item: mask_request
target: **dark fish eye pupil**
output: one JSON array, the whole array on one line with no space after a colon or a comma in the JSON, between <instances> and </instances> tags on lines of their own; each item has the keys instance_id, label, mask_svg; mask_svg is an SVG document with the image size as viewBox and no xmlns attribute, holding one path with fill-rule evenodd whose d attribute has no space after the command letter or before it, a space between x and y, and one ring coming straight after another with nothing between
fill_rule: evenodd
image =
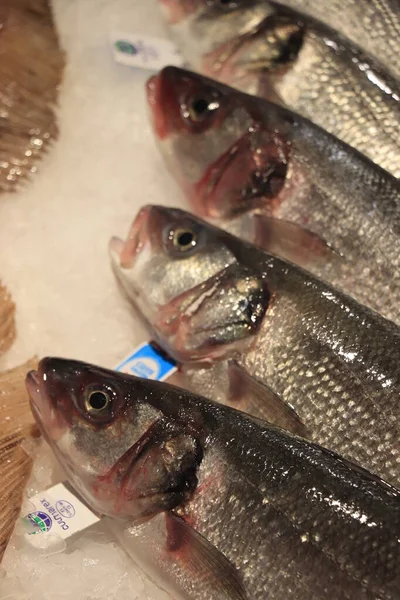
<instances>
[{"instance_id":1,"label":"dark fish eye pupil","mask_svg":"<svg viewBox=\"0 0 400 600\"><path fill-rule=\"evenodd\" d=\"M198 115L202 115L208 111L209 104L208 101L202 98L201 98L194 100L192 107L194 112Z\"/></svg>"},{"instance_id":2,"label":"dark fish eye pupil","mask_svg":"<svg viewBox=\"0 0 400 600\"><path fill-rule=\"evenodd\" d=\"M218 94L215 89L211 89L203 90L201 94L197 95L194 94L185 100L183 100L182 109L183 117L195 123L207 122L207 119L220 107Z\"/></svg>"},{"instance_id":3,"label":"dark fish eye pupil","mask_svg":"<svg viewBox=\"0 0 400 600\"><path fill-rule=\"evenodd\" d=\"M197 240L196 234L193 230L189 229L180 229L171 231L170 238L175 248L181 252L188 251L192 249L196 246Z\"/></svg>"},{"instance_id":4,"label":"dark fish eye pupil","mask_svg":"<svg viewBox=\"0 0 400 600\"><path fill-rule=\"evenodd\" d=\"M194 240L194 236L192 232L188 231L184 232L182 232L178 234L177 239L179 246L186 247L192 245L192 244Z\"/></svg>"},{"instance_id":5,"label":"dark fish eye pupil","mask_svg":"<svg viewBox=\"0 0 400 600\"><path fill-rule=\"evenodd\" d=\"M103 410L109 403L109 396L105 392L99 391L95 391L90 394L88 401L89 407L97 411Z\"/></svg>"}]
</instances>

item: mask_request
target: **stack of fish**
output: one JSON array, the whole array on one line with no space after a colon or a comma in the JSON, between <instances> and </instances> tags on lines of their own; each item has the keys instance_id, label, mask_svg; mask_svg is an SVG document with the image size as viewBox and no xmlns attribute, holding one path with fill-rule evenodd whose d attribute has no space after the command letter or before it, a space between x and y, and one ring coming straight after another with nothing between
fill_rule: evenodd
<instances>
[{"instance_id":1,"label":"stack of fish","mask_svg":"<svg viewBox=\"0 0 400 600\"><path fill-rule=\"evenodd\" d=\"M69 360L46 358L26 378L34 416L78 492L96 511L110 517L122 543L174 598L223 600L396 599L400 597L400 268L400 251L399 53L400 13L393 0L321 3L302 0L282 4L253 0L161 0L186 58L201 74L169 67L148 81L148 97L154 129L167 163L197 215L173 208L145 206L134 221L126 242L114 237L109 248L115 274L157 343L179 363L182 386L190 391Z\"/></svg>"}]
</instances>

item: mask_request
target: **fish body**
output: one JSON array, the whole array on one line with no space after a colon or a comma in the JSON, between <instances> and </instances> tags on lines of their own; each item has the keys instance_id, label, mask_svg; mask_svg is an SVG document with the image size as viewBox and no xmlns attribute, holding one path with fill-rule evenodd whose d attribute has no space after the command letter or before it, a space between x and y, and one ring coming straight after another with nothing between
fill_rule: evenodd
<instances>
[{"instance_id":1,"label":"fish body","mask_svg":"<svg viewBox=\"0 0 400 600\"><path fill-rule=\"evenodd\" d=\"M330 599L397 598L400 591L398 564L399 554L400 498L398 490L329 451L241 413L166 384L124 375L75 361L48 358L41 361L38 372L31 372L26 378L32 409L42 431L70 476L71 482L93 508L106 515L131 520L121 537L124 544L153 570L156 580L175 597L198 600Z\"/></svg>"},{"instance_id":2,"label":"fish body","mask_svg":"<svg viewBox=\"0 0 400 600\"><path fill-rule=\"evenodd\" d=\"M277 105L239 92L217 82L184 70L168 67L148 82L148 98L155 134L167 164L197 214L207 218L223 220L223 225L235 234L299 264L388 318L400 323L400 184L398 180L347 145L310 122Z\"/></svg>"},{"instance_id":3,"label":"fish body","mask_svg":"<svg viewBox=\"0 0 400 600\"><path fill-rule=\"evenodd\" d=\"M345 0L335 0L329 3L306 0L282 0L281 4L315 18L343 34L354 44L360 46L369 54L375 57L390 72L396 77L400 79L400 60L398 50L398 37L400 33L400 14L399 5L396 0L382 0L374 1L364 0L352 2Z\"/></svg>"},{"instance_id":4,"label":"fish body","mask_svg":"<svg viewBox=\"0 0 400 600\"><path fill-rule=\"evenodd\" d=\"M368 53L375 57L396 77L400 78L400 62L398 50L398 39L400 32L400 23L399 6L397 0L360 0L352 2L345 0L334 0L328 3L309 0L281 0L280 5L296 10L322 22L346 36L352 43L361 47ZM160 4L172 28L176 27L206 4L201 0L197 2L193 0L160 0ZM239 0L232 4L244 7L252 3ZM220 4L223 11L224 5L223 0ZM262 3L255 1L253 5ZM217 0L213 5L219 5Z\"/></svg>"},{"instance_id":5,"label":"fish body","mask_svg":"<svg viewBox=\"0 0 400 600\"><path fill-rule=\"evenodd\" d=\"M399 143L400 137L400 91L398 81L389 75L381 65L336 32L319 22L273 2L238 2L222 3L196 2L196 7L189 17L177 23L175 32L190 66L206 75L250 93L259 95L282 104L302 115L357 149L397 177L400 175Z\"/></svg>"},{"instance_id":6,"label":"fish body","mask_svg":"<svg viewBox=\"0 0 400 600\"><path fill-rule=\"evenodd\" d=\"M202 221L184 211L148 206L139 213L125 244L116 238L110 245L114 269L121 284L148 324L151 334L162 347L183 365L195 389L200 389L215 400L236 405L244 410L282 425L281 416L287 428L300 433L302 425L311 439L362 465L396 485L400 482L399 405L400 371L398 360L400 333L397 326L299 268Z\"/></svg>"}]
</instances>

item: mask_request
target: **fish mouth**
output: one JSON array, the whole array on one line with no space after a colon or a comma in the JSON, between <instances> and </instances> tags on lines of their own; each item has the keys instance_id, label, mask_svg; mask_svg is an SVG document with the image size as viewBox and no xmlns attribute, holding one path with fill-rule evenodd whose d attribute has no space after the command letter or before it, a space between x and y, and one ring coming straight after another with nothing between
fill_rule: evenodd
<instances>
[{"instance_id":1,"label":"fish mouth","mask_svg":"<svg viewBox=\"0 0 400 600\"><path fill-rule=\"evenodd\" d=\"M65 429L65 422L61 414L58 413L46 389L46 382L47 378L45 369L44 360L39 363L38 371L33 370L28 373L25 380L25 385L29 396L31 411L36 421L43 436L50 442L58 439Z\"/></svg>"},{"instance_id":2,"label":"fish mouth","mask_svg":"<svg viewBox=\"0 0 400 600\"><path fill-rule=\"evenodd\" d=\"M147 224L152 208L150 205L142 208L139 212L134 220L127 238L125 242L116 237L111 238L109 245L109 251L114 261L118 263L122 269L128 269L133 267L138 256L142 251L148 242L149 238Z\"/></svg>"},{"instance_id":3,"label":"fish mouth","mask_svg":"<svg viewBox=\"0 0 400 600\"><path fill-rule=\"evenodd\" d=\"M28 392L30 400L31 407L33 410L35 417L38 416L42 421L46 410L43 395L41 389L41 379L39 375L38 371L32 370L27 375L25 381L26 388Z\"/></svg>"},{"instance_id":4,"label":"fish mouth","mask_svg":"<svg viewBox=\"0 0 400 600\"><path fill-rule=\"evenodd\" d=\"M185 80L184 71L176 67L168 66L161 70L158 74L151 77L147 82L146 86L148 106L150 111L154 132L159 139L163 140L172 135L177 133L182 129L181 106L179 99L184 90L182 86L181 82Z\"/></svg>"},{"instance_id":5,"label":"fish mouth","mask_svg":"<svg viewBox=\"0 0 400 600\"><path fill-rule=\"evenodd\" d=\"M150 105L156 104L157 98L157 84L159 79L160 73L159 74L151 76L147 81L146 83L146 87L147 99Z\"/></svg>"},{"instance_id":6,"label":"fish mouth","mask_svg":"<svg viewBox=\"0 0 400 600\"><path fill-rule=\"evenodd\" d=\"M147 103L154 132L159 139L165 139L169 134L168 120L166 116L165 105L164 103L167 96L165 91L164 76L164 70L156 75L154 75L146 82Z\"/></svg>"}]
</instances>

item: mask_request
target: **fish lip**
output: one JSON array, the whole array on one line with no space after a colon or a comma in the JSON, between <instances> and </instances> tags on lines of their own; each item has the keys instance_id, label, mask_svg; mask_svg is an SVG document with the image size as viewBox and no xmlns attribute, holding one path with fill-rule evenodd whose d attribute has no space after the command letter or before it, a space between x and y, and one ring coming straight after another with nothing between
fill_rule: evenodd
<instances>
[{"instance_id":1,"label":"fish lip","mask_svg":"<svg viewBox=\"0 0 400 600\"><path fill-rule=\"evenodd\" d=\"M25 381L25 385L29 395L31 406L33 405L35 412L42 418L41 401L41 392L40 377L38 371L34 370L30 370L26 376Z\"/></svg>"},{"instance_id":2,"label":"fish lip","mask_svg":"<svg viewBox=\"0 0 400 600\"><path fill-rule=\"evenodd\" d=\"M120 249L119 256L120 268L127 269L133 267L137 257L141 252L149 241L149 237L147 228L147 224L152 208L149 204L140 209L133 222L127 239L122 246L116 240L119 238L112 238L110 242L110 250L116 252L116 244Z\"/></svg>"},{"instance_id":3,"label":"fish lip","mask_svg":"<svg viewBox=\"0 0 400 600\"><path fill-rule=\"evenodd\" d=\"M163 140L174 133L175 122L177 117L173 117L176 108L179 103L176 96L176 92L174 84L177 74L179 78L180 71L177 67L167 66L158 73L149 78L146 84L147 102L151 115L151 119L154 131L158 139Z\"/></svg>"},{"instance_id":4,"label":"fish lip","mask_svg":"<svg viewBox=\"0 0 400 600\"><path fill-rule=\"evenodd\" d=\"M162 139L166 138L168 134L167 120L165 114L162 101L163 94L162 90L164 86L163 85L162 78L163 70L156 75L154 75L147 80L146 87L147 103L153 128L157 138Z\"/></svg>"},{"instance_id":5,"label":"fish lip","mask_svg":"<svg viewBox=\"0 0 400 600\"><path fill-rule=\"evenodd\" d=\"M110 239L109 244L109 251L111 255L119 258L123 249L124 243L122 239L116 236L114 236Z\"/></svg>"},{"instance_id":6,"label":"fish lip","mask_svg":"<svg viewBox=\"0 0 400 600\"><path fill-rule=\"evenodd\" d=\"M26 375L25 382L26 389L28 393L31 410L42 434L47 441L52 445L52 441L57 440L60 436L65 427L65 420L62 415L58 412L46 388L46 384L47 376L46 371L47 359L42 359L39 364L37 371L31 371Z\"/></svg>"},{"instance_id":7,"label":"fish lip","mask_svg":"<svg viewBox=\"0 0 400 600\"><path fill-rule=\"evenodd\" d=\"M115 268L117 265L122 269L128 269L133 267L137 257L143 249L149 240L148 230L146 224L152 209L151 204L141 208L135 218L131 226L127 239L124 241L114 235L110 240L108 246L109 253Z\"/></svg>"},{"instance_id":8,"label":"fish lip","mask_svg":"<svg viewBox=\"0 0 400 600\"><path fill-rule=\"evenodd\" d=\"M157 74L152 76L147 80L146 85L146 91L147 99L150 105L155 104L156 100L156 92L157 82L159 78L161 72Z\"/></svg>"},{"instance_id":9,"label":"fish lip","mask_svg":"<svg viewBox=\"0 0 400 600\"><path fill-rule=\"evenodd\" d=\"M43 389L41 377L39 371L32 370L26 375L25 384L29 397L29 402L31 410L41 434L48 443L51 443L51 436L49 431L50 415L51 409L50 400L45 394Z\"/></svg>"}]
</instances>

